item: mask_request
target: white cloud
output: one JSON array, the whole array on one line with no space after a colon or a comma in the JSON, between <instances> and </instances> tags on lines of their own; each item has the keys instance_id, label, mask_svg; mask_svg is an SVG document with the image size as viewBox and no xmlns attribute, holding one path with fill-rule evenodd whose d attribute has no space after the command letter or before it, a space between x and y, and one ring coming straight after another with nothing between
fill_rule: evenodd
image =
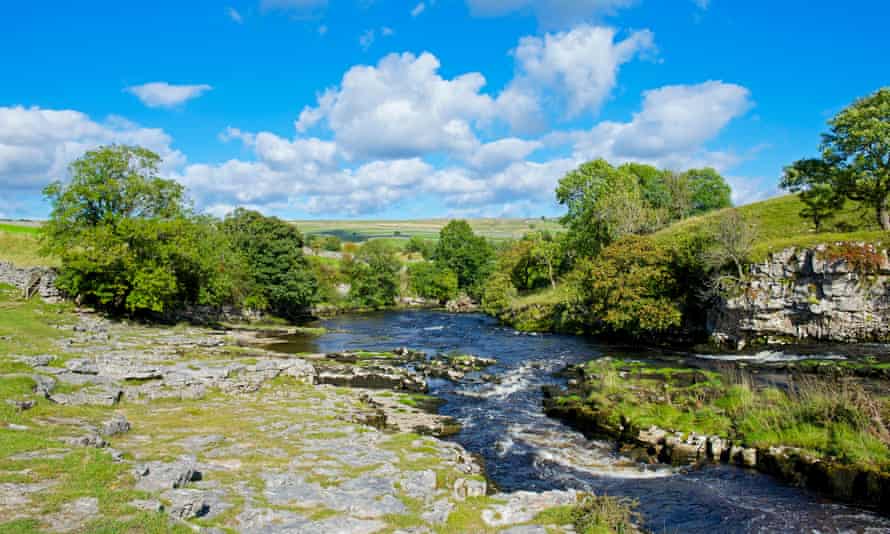
<instances>
[{"instance_id":1,"label":"white cloud","mask_svg":"<svg viewBox=\"0 0 890 534\"><path fill-rule=\"evenodd\" d=\"M155 151L164 159L163 171L168 172L186 162L183 154L171 147L172 139L161 129L145 128L120 118L113 117L101 123L92 120L85 114L70 110L52 110L35 107L27 108L19 107L0 107L0 188L7 190L29 190L33 192L54 180L63 179L67 174L67 166L86 151L102 145L114 143L140 145Z\"/></svg>"},{"instance_id":2,"label":"white cloud","mask_svg":"<svg viewBox=\"0 0 890 534\"><path fill-rule=\"evenodd\" d=\"M381 27L381 35L384 36L390 36L394 35L395 31L392 28L384 26L385 27Z\"/></svg>"},{"instance_id":3,"label":"white cloud","mask_svg":"<svg viewBox=\"0 0 890 534\"><path fill-rule=\"evenodd\" d=\"M351 158L394 158L413 157L436 152L463 153L473 150L478 144L472 125L491 119L495 117L494 100L480 92L486 81L480 73L463 74L452 79L445 79L438 74L439 60L431 54L425 52L419 56L405 53L387 55L375 66L356 66L347 71L339 86L320 95L316 106L304 108L296 124L297 131L304 132L323 121L331 130L338 144Z\"/></svg>"},{"instance_id":4,"label":"white cloud","mask_svg":"<svg viewBox=\"0 0 890 534\"><path fill-rule=\"evenodd\" d=\"M425 11L426 7L425 3L424 2L420 2L412 9L410 13L412 17L416 17L423 13Z\"/></svg>"},{"instance_id":5,"label":"white cloud","mask_svg":"<svg viewBox=\"0 0 890 534\"><path fill-rule=\"evenodd\" d=\"M243 17L235 8L231 7L227 7L225 11L227 15L230 19L236 23L241 24L244 22Z\"/></svg>"},{"instance_id":6,"label":"white cloud","mask_svg":"<svg viewBox=\"0 0 890 534\"><path fill-rule=\"evenodd\" d=\"M511 83L509 95L524 95L528 102L539 102L546 90L558 95L567 117L575 117L584 112L596 113L615 87L619 68L635 57L651 53L655 50L653 33L647 30L634 32L624 39L616 42L616 32L613 28L582 25L568 32L547 34L543 37L526 37L520 40L518 47L513 52L517 65L517 78Z\"/></svg>"},{"instance_id":7,"label":"white cloud","mask_svg":"<svg viewBox=\"0 0 890 534\"><path fill-rule=\"evenodd\" d=\"M622 123L610 121L602 122L578 138L576 151L581 159L603 157L612 161L643 161L675 168L686 166L709 165L726 169L739 160L731 153L706 151L704 145L716 136L733 119L742 115L752 107L749 90L741 86L717 81L710 81L701 84L668 86L645 92L641 111L635 114L630 122Z\"/></svg>"},{"instance_id":8,"label":"white cloud","mask_svg":"<svg viewBox=\"0 0 890 534\"><path fill-rule=\"evenodd\" d=\"M471 12L474 16L489 17L503 16L515 12L527 12L535 15L543 26L551 28L569 27L579 22L589 21L604 15L614 14L618 9L629 7L635 4L637 0L466 0Z\"/></svg>"},{"instance_id":9,"label":"white cloud","mask_svg":"<svg viewBox=\"0 0 890 534\"><path fill-rule=\"evenodd\" d=\"M693 2L698 8L702 10L706 10L709 8L710 4L710 0L693 0Z\"/></svg>"},{"instance_id":10,"label":"white cloud","mask_svg":"<svg viewBox=\"0 0 890 534\"><path fill-rule=\"evenodd\" d=\"M167 108L174 107L195 98L212 89L210 85L203 84L199 85L172 85L166 82L154 82L136 86L126 87L126 91L135 95L144 104L149 107L155 108L162 107Z\"/></svg>"}]
</instances>

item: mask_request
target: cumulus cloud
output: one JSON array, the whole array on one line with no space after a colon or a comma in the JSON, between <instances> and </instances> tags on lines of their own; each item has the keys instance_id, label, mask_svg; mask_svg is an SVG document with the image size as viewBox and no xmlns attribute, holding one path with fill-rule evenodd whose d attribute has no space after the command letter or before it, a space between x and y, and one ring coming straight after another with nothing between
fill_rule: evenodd
<instances>
[{"instance_id":1,"label":"cumulus cloud","mask_svg":"<svg viewBox=\"0 0 890 534\"><path fill-rule=\"evenodd\" d=\"M166 82L154 82L141 85L127 87L126 91L132 93L144 104L149 107L156 108L168 108L177 106L198 97L213 88L209 85L204 84L196 85L173 85Z\"/></svg>"},{"instance_id":2,"label":"cumulus cloud","mask_svg":"<svg viewBox=\"0 0 890 534\"><path fill-rule=\"evenodd\" d=\"M0 107L0 188L7 190L21 190L33 193L51 181L65 178L69 163L88 150L111 143L140 145L157 152L165 160L163 169L166 173L186 162L184 155L171 147L172 139L163 130L143 127L120 118L112 117L101 123L93 120L83 113L71 110L52 110L35 107L19 107Z\"/></svg>"},{"instance_id":3,"label":"cumulus cloud","mask_svg":"<svg viewBox=\"0 0 890 534\"><path fill-rule=\"evenodd\" d=\"M623 123L610 121L601 122L590 131L578 136L576 151L581 158L603 157L615 161L643 161L670 167L705 165L726 168L737 162L738 158L727 152L709 152L704 150L705 143L715 137L731 120L745 114L753 105L749 90L738 85L715 80L695 85L673 85L645 92L641 111L635 113L630 122Z\"/></svg>"},{"instance_id":4,"label":"cumulus cloud","mask_svg":"<svg viewBox=\"0 0 890 534\"><path fill-rule=\"evenodd\" d=\"M296 123L297 131L304 132L323 121L331 129L339 146L353 158L398 158L413 157L436 152L461 153L472 150L478 144L472 125L493 118L495 112L492 98L479 92L485 84L485 78L480 73L467 73L448 80L439 75L440 61L432 54L424 53L419 56L409 53L387 55L375 66L356 66L349 69L338 86L320 95L316 106L304 108Z\"/></svg>"},{"instance_id":5,"label":"cumulus cloud","mask_svg":"<svg viewBox=\"0 0 890 534\"><path fill-rule=\"evenodd\" d=\"M551 28L569 27L577 23L595 19L601 16L614 14L619 9L629 7L635 4L637 0L466 0L472 15L483 17L492 17L501 16L516 12L526 12L535 15L543 26Z\"/></svg>"},{"instance_id":6,"label":"cumulus cloud","mask_svg":"<svg viewBox=\"0 0 890 534\"><path fill-rule=\"evenodd\" d=\"M425 11L426 7L425 3L424 2L420 2L412 9L410 13L412 17L416 17L423 13Z\"/></svg>"},{"instance_id":7,"label":"cumulus cloud","mask_svg":"<svg viewBox=\"0 0 890 534\"><path fill-rule=\"evenodd\" d=\"M544 92L549 91L557 94L568 117L575 117L584 112L596 112L615 88L619 68L636 56L653 53L655 49L653 33L647 30L633 32L623 40L616 40L616 30L608 27L582 25L570 31L553 34L547 34L543 37L524 37L513 52L517 65L517 77L510 85L508 94L513 98L523 97L529 103L526 107L534 111L535 104L541 100ZM524 118L520 114L515 124L522 127Z\"/></svg>"}]
</instances>

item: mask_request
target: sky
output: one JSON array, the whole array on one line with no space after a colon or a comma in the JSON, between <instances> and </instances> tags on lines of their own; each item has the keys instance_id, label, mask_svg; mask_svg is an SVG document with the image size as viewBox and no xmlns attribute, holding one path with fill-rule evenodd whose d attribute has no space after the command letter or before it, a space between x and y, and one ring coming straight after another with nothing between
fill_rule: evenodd
<instances>
[{"instance_id":1,"label":"sky","mask_svg":"<svg viewBox=\"0 0 890 534\"><path fill-rule=\"evenodd\" d=\"M143 145L163 157L162 176L182 182L198 210L220 216L240 205L290 219L330 218L535 217L561 214L553 192L559 179L582 162L601 157L615 164L636 160L675 170L706 166L716 167L732 185L734 203L743 204L776 195L783 165L815 154L827 120L854 100L890 83L889 3L881 1L569 0L219 0L133 2L39 0L4 4L0 24L0 218L43 218L50 212L40 190L51 181L66 179L68 164L89 149L113 143Z\"/></svg>"}]
</instances>

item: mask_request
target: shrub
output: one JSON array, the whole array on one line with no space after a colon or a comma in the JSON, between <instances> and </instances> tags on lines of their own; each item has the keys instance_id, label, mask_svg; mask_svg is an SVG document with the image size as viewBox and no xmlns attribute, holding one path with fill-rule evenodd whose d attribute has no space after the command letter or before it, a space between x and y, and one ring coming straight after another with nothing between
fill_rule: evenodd
<instances>
[{"instance_id":1,"label":"shrub","mask_svg":"<svg viewBox=\"0 0 890 534\"><path fill-rule=\"evenodd\" d=\"M419 297L434 299L443 303L457 296L458 292L458 282L456 274L452 271L430 262L419 262L411 265L408 270L411 288Z\"/></svg>"}]
</instances>

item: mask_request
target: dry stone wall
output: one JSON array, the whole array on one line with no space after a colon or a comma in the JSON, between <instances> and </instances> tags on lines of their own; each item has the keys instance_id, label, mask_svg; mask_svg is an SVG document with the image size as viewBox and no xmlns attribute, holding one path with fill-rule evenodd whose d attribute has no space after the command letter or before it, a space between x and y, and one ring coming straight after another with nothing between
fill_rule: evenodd
<instances>
[{"instance_id":1,"label":"dry stone wall","mask_svg":"<svg viewBox=\"0 0 890 534\"><path fill-rule=\"evenodd\" d=\"M20 268L9 262L0 262L0 283L14 286L30 296L37 295L47 301L53 302L61 300L62 294L55 286L55 281L57 277L57 273L54 269L43 267Z\"/></svg>"}]
</instances>

